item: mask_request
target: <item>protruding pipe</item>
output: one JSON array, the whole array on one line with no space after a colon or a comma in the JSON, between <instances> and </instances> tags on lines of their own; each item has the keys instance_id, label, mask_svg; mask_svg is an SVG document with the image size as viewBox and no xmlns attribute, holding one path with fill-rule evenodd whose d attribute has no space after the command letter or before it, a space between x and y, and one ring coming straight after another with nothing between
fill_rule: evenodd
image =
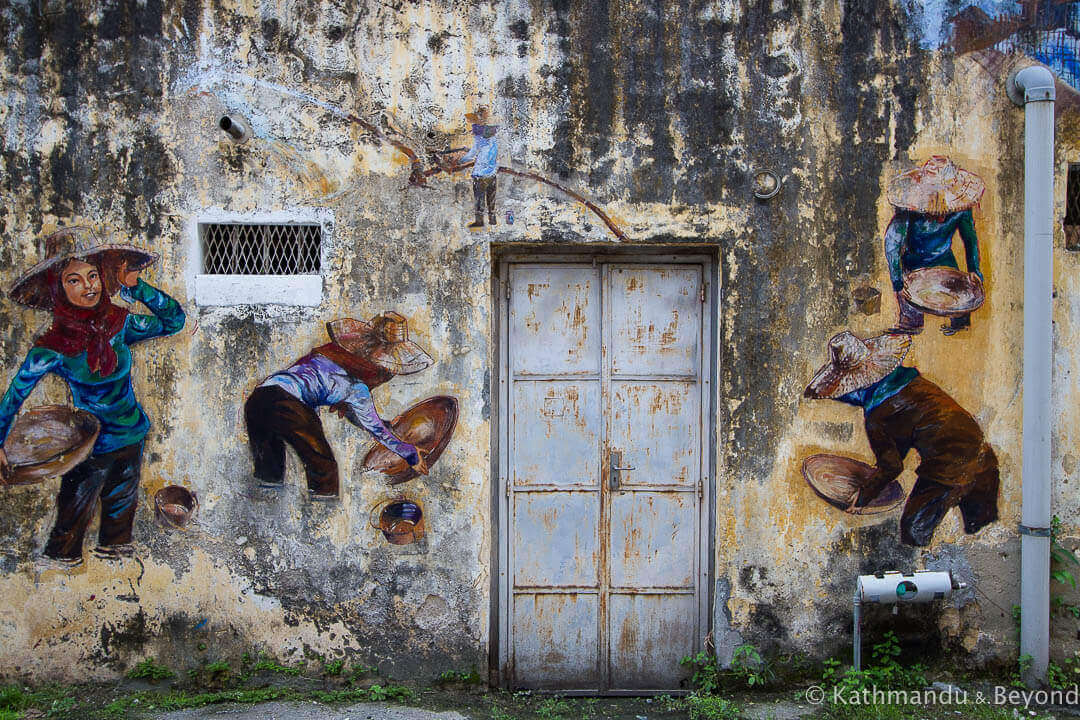
<instances>
[{"instance_id":1,"label":"protruding pipe","mask_svg":"<svg viewBox=\"0 0 1080 720\"><path fill-rule=\"evenodd\" d=\"M236 116L225 115L220 118L219 123L220 129L224 131L237 143L242 143L246 141L250 135L248 127L245 121Z\"/></svg>"},{"instance_id":2,"label":"protruding pipe","mask_svg":"<svg viewBox=\"0 0 1080 720\"><path fill-rule=\"evenodd\" d=\"M1024 285L1023 425L1022 432L1021 601L1020 653L1032 659L1024 680L1031 687L1046 681L1049 656L1049 604L1051 497L1051 390L1053 334L1052 320L1054 103L1055 99L1054 75L1043 66L1030 66L1018 71L1009 79L1007 89L1012 100L1025 108Z\"/></svg>"},{"instance_id":3,"label":"protruding pipe","mask_svg":"<svg viewBox=\"0 0 1080 720\"><path fill-rule=\"evenodd\" d=\"M856 672L861 671L861 611L863 590L861 577L857 581L853 599L853 667Z\"/></svg>"}]
</instances>

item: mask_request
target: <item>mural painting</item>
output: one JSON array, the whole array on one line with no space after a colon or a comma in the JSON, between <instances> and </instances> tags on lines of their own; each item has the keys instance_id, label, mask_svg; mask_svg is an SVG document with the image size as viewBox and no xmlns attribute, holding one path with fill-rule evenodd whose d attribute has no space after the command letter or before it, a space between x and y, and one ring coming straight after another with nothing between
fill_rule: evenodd
<instances>
[{"instance_id":1,"label":"mural painting","mask_svg":"<svg viewBox=\"0 0 1080 720\"><path fill-rule=\"evenodd\" d=\"M978 243L972 212L986 188L979 176L959 168L945 156L933 156L922 165L893 179L888 189L888 199L896 211L885 233L884 246L890 277L899 308L899 319L894 331L915 334L923 331L924 311L950 317L950 321L941 327L943 334L952 335L971 326L970 314L981 304L983 295L983 276L980 268ZM967 273L960 271L952 249L953 236L958 233L964 245Z\"/></svg>"},{"instance_id":2,"label":"mural painting","mask_svg":"<svg viewBox=\"0 0 1080 720\"><path fill-rule=\"evenodd\" d=\"M17 479L20 468L49 460L57 449L43 439L59 437L67 449L93 443L88 453L71 452L65 467L52 467L50 475L63 474L56 501L57 517L43 554L46 561L58 567L74 567L83 563L83 541L96 505L100 502L100 529L95 555L110 561L132 555L132 535L144 442L151 422L135 398L131 378L133 344L178 332L185 323L185 313L175 300L138 277L157 257L135 246L100 243L89 227L71 227L53 233L44 239L44 259L20 277L11 291L12 298L23 305L52 313L52 326L35 341L0 402L0 474L5 479ZM12 428L17 413L38 382L49 372L66 381L75 411L67 414L53 407L46 416L31 410ZM113 294L128 302L142 302L153 314L135 314L111 301ZM79 420L90 416L96 426L92 432L78 429Z\"/></svg>"},{"instance_id":3,"label":"mural painting","mask_svg":"<svg viewBox=\"0 0 1080 720\"><path fill-rule=\"evenodd\" d=\"M1080 3L1073 0L969 0L957 4L940 0L918 0L915 16L922 46L930 48L950 47L956 54L970 57L988 73L1003 80L1022 58L1029 58L1049 67L1059 79L1058 104L1076 108L1080 99L1080 48Z\"/></svg>"},{"instance_id":4,"label":"mural painting","mask_svg":"<svg viewBox=\"0 0 1080 720\"><path fill-rule=\"evenodd\" d=\"M459 159L459 163L472 162L471 176L473 187L475 220L469 226L470 230L484 227L484 208L486 203L489 225L496 225L496 192L498 165L497 161L498 145L496 137L498 122L491 114L489 108L481 106L475 112L466 114L466 119L471 125L473 140L473 146Z\"/></svg>"},{"instance_id":5,"label":"mural painting","mask_svg":"<svg viewBox=\"0 0 1080 720\"><path fill-rule=\"evenodd\" d=\"M836 335L828 343L828 362L820 368L803 393L805 398L834 400L863 408L866 434L876 461L873 467L848 457L820 453L804 459L801 473L817 495L845 513L864 515L887 512L904 503L900 521L900 542L913 546L928 546L938 525L951 507L959 507L966 533L973 534L998 518L997 500L1000 481L997 457L971 414L913 367L902 365L914 339L923 330L925 313L950 318L940 329L948 337L971 327L971 314L982 306L985 296L973 211L986 189L980 177L957 166L946 156L933 156L919 166L895 177L888 186L888 200L895 210L884 236L885 259L898 307L898 324L884 333L864 340L847 330ZM907 496L897 479L903 471L905 457L914 449L920 454L916 483ZM960 270L951 246L957 233L964 245L966 272Z\"/></svg>"},{"instance_id":6,"label":"mural painting","mask_svg":"<svg viewBox=\"0 0 1080 720\"><path fill-rule=\"evenodd\" d=\"M370 512L369 520L372 527L380 531L387 542L393 545L408 545L420 541L425 535L423 512L421 505L402 495L378 503Z\"/></svg>"},{"instance_id":7,"label":"mural painting","mask_svg":"<svg viewBox=\"0 0 1080 720\"><path fill-rule=\"evenodd\" d=\"M309 496L317 500L333 500L339 497L340 485L338 465L315 410L324 406L366 431L407 466L413 477L427 474L430 468L419 447L396 434L379 416L370 391L398 375L410 375L430 367L435 361L418 345L409 339L406 319L397 313L389 312L375 317L369 322L342 318L327 324L331 341L314 349L288 368L272 375L261 383L247 399L244 410L255 475L260 487L278 490L284 486L285 462L285 442L292 446L304 465Z\"/></svg>"},{"instance_id":8,"label":"mural painting","mask_svg":"<svg viewBox=\"0 0 1080 720\"><path fill-rule=\"evenodd\" d=\"M974 418L940 387L923 377L916 368L902 365L912 340L907 334L885 334L864 340L847 331L835 335L828 344L829 361L821 367L804 391L805 398L831 399L863 408L866 433L877 463L870 473L862 470L867 466L851 461L854 472L846 473L843 460L824 467L819 456L803 468L814 491L832 503L847 502L846 510L857 514L868 508L889 509L902 491L895 479L903 472L905 458L912 449L920 455L916 482L908 496L900 520L900 542L915 546L928 546L938 525L952 506L960 509L966 534L974 534L998 518L999 462ZM842 488L850 493L845 499L838 496Z\"/></svg>"}]
</instances>

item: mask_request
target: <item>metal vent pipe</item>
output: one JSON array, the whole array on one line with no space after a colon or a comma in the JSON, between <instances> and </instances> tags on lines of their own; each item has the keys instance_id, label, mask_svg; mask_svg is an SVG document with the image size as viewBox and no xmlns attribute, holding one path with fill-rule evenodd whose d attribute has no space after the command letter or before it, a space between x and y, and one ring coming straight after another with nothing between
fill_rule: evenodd
<instances>
[{"instance_id":1,"label":"metal vent pipe","mask_svg":"<svg viewBox=\"0 0 1080 720\"><path fill-rule=\"evenodd\" d=\"M1042 65L1022 68L1008 79L1007 90L1010 98L1025 109L1024 272L1024 312L1022 471L1021 573L1021 655L1031 656L1031 665L1024 679L1029 686L1045 683L1049 657L1049 583L1050 579L1051 455L1052 304L1054 128L1055 87L1053 74Z\"/></svg>"}]
</instances>

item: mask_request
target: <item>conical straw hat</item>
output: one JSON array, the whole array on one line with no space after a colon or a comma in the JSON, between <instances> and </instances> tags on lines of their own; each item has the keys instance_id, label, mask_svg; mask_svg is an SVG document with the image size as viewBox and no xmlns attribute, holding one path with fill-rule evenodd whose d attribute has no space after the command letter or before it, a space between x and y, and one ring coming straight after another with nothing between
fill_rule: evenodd
<instances>
[{"instance_id":1,"label":"conical straw hat","mask_svg":"<svg viewBox=\"0 0 1080 720\"><path fill-rule=\"evenodd\" d=\"M901 364L910 346L911 336L906 334L884 334L864 340L845 330L829 340L829 361L819 369L805 390L804 396L815 399L834 398L871 385L883 379Z\"/></svg>"},{"instance_id":2,"label":"conical straw hat","mask_svg":"<svg viewBox=\"0 0 1080 720\"><path fill-rule=\"evenodd\" d=\"M346 318L328 323L327 328L332 340L346 350L397 375L413 374L431 366L435 362L419 345L409 339L406 318L395 312L388 312L375 317L369 322Z\"/></svg>"},{"instance_id":3,"label":"conical straw hat","mask_svg":"<svg viewBox=\"0 0 1080 720\"><path fill-rule=\"evenodd\" d=\"M128 270L141 270L155 262L158 258L155 254L131 245L100 243L92 229L84 226L75 226L58 230L43 239L43 251L44 259L32 267L16 280L10 291L10 296L18 303L38 309L52 310L54 302L52 289L49 285L49 269L62 267L71 259L79 259L97 267L107 292L111 296L119 290L119 282L116 273L125 260Z\"/></svg>"},{"instance_id":4,"label":"conical straw hat","mask_svg":"<svg viewBox=\"0 0 1080 720\"><path fill-rule=\"evenodd\" d=\"M889 184L888 193L889 202L895 207L925 214L942 215L972 208L978 204L985 190L985 184L978 176L957 166L946 156L933 156L921 166L896 176Z\"/></svg>"}]
</instances>

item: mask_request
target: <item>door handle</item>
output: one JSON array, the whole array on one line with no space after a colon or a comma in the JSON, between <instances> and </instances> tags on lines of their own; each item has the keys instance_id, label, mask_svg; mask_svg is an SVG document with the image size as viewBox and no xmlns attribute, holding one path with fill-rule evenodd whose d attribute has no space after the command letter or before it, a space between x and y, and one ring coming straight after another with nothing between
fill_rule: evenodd
<instances>
[{"instance_id":1,"label":"door handle","mask_svg":"<svg viewBox=\"0 0 1080 720\"><path fill-rule=\"evenodd\" d=\"M609 461L609 490L616 491L620 489L620 477L619 472L626 471L637 469L633 466L620 466L622 459L622 451L611 451Z\"/></svg>"}]
</instances>

